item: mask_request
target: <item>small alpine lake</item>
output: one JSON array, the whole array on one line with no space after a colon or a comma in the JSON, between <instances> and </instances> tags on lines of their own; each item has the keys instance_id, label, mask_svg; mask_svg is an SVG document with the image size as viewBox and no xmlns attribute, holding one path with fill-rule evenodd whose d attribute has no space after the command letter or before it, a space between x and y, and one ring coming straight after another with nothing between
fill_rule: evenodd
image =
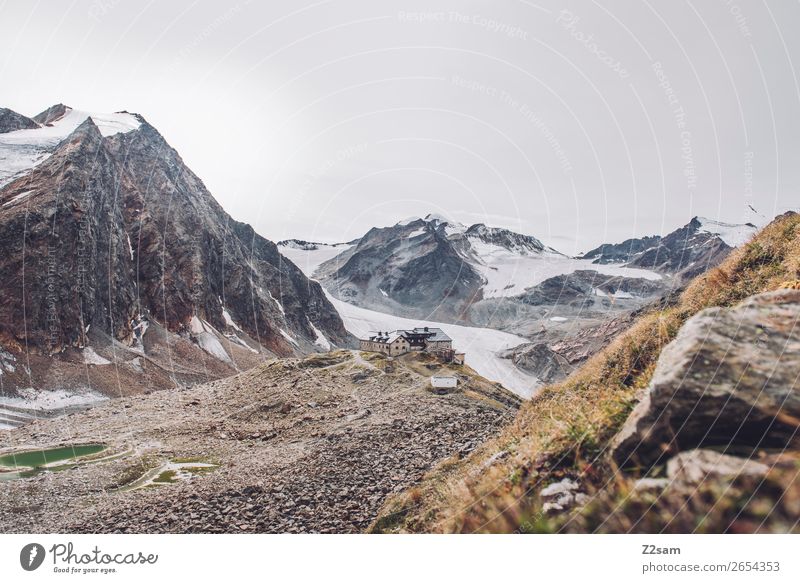
<instances>
[{"instance_id":1,"label":"small alpine lake","mask_svg":"<svg viewBox=\"0 0 800 583\"><path fill-rule=\"evenodd\" d=\"M8 453L0 456L0 480L4 480L29 477L43 471L55 471L72 467L86 458L106 450L108 446L101 444L77 444L46 449L30 450Z\"/></svg>"}]
</instances>

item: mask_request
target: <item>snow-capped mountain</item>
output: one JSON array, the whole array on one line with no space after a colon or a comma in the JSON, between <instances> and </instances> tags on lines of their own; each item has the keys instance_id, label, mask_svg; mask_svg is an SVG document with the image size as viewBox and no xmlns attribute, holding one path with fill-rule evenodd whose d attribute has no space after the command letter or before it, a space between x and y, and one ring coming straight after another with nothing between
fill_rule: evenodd
<instances>
[{"instance_id":1,"label":"snow-capped mountain","mask_svg":"<svg viewBox=\"0 0 800 583\"><path fill-rule=\"evenodd\" d=\"M267 355L295 355L345 345L352 339L318 283L308 280L300 269L280 254L276 245L256 234L250 226L232 219L158 132L143 117L131 113L93 114L58 105L30 119L5 109L0 112L0 142L0 239L4 252L0 260L0 346L20 363L32 358L30 370L20 365L3 376L4 386L68 387L86 381L86 365L97 371L109 367L140 389L220 376L251 365ZM114 374L97 374L92 386L118 385ZM58 356L60 378L53 378L52 355Z\"/></svg>"},{"instance_id":2,"label":"snow-capped mountain","mask_svg":"<svg viewBox=\"0 0 800 583\"><path fill-rule=\"evenodd\" d=\"M102 136L107 137L136 130L141 123L138 117L124 112L109 114L91 114L59 104L54 106L32 118L27 118L6 108L0 112L0 187L4 186L18 176L25 174L43 162L53 154L57 146L90 117Z\"/></svg>"},{"instance_id":3,"label":"snow-capped mountain","mask_svg":"<svg viewBox=\"0 0 800 583\"><path fill-rule=\"evenodd\" d=\"M462 226L450 224L437 216L407 219L389 227L371 229L350 248L321 264L315 275L335 297L353 304L398 315L448 321L458 320L460 309L478 298L482 285L482 279L472 262L465 260L465 244L456 245L451 238L462 238L465 230Z\"/></svg>"},{"instance_id":4,"label":"snow-capped mountain","mask_svg":"<svg viewBox=\"0 0 800 583\"><path fill-rule=\"evenodd\" d=\"M586 268L589 262L568 257L545 245L535 237L481 224L467 226L438 215L429 215L423 218L413 217L389 227L373 228L360 239L339 253L332 247L283 249L295 261L319 265L313 273L335 297L356 305L403 316L470 323L470 312L475 303L494 298L512 298L552 277ZM658 280L662 276L650 271L613 265L598 265L595 270L611 275Z\"/></svg>"},{"instance_id":5,"label":"snow-capped mountain","mask_svg":"<svg viewBox=\"0 0 800 583\"><path fill-rule=\"evenodd\" d=\"M604 244L584 254L581 258L592 261L596 265L615 264L641 268L677 275L684 279L690 278L720 263L731 250L746 243L757 231L756 225L750 222L743 224L731 224L695 216L688 224L662 237L658 235L628 240L618 244Z\"/></svg>"}]
</instances>

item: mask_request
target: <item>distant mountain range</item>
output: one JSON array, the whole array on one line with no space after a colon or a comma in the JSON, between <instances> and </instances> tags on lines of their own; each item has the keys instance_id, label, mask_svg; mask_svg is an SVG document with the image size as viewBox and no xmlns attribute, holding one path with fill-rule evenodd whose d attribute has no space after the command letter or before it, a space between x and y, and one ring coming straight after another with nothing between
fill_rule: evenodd
<instances>
[{"instance_id":1,"label":"distant mountain range","mask_svg":"<svg viewBox=\"0 0 800 583\"><path fill-rule=\"evenodd\" d=\"M733 248L746 242L757 230L755 224L732 225L698 217L665 236L642 237L615 244L605 244L578 257L568 257L532 236L482 224L467 226L434 214L407 219L389 227L374 227L358 240L333 245L294 240L278 242L281 252L302 268L306 274L319 280L333 297L342 301L337 305L341 313L352 311L346 305L412 319L495 329L530 339L497 353L513 362L518 371L542 382L557 381L604 346L631 321L631 314L678 288L694 276L720 263ZM371 321L383 321L372 315Z\"/></svg>"},{"instance_id":2,"label":"distant mountain range","mask_svg":"<svg viewBox=\"0 0 800 583\"><path fill-rule=\"evenodd\" d=\"M350 344L353 340L321 288L278 252L276 245L255 233L249 225L233 220L153 126L137 113L91 114L59 104L32 118L0 108L0 240L3 250L0 265L0 348L6 356L0 378L4 393L18 387L91 387L118 393L221 377L271 356L298 355Z\"/></svg>"},{"instance_id":3,"label":"distant mountain range","mask_svg":"<svg viewBox=\"0 0 800 583\"><path fill-rule=\"evenodd\" d=\"M548 295L556 305L574 302L574 293L569 291L571 283L586 292L580 303L584 311L610 297L624 305L626 301L651 297L717 264L736 246L747 240L757 230L753 224L733 225L697 218L666 236L651 236L598 247L579 257L568 257L532 236L481 224L467 226L438 215L429 215L423 218L411 218L388 227L374 227L358 240L345 244L331 245L290 240L278 243L282 252L299 264L315 267L310 272L337 298L370 309L412 317L481 325L524 331L525 324L519 322L531 315L524 306L543 305L537 298ZM604 285L585 288L587 277L594 277ZM565 290L558 298L552 298L553 287Z\"/></svg>"}]
</instances>

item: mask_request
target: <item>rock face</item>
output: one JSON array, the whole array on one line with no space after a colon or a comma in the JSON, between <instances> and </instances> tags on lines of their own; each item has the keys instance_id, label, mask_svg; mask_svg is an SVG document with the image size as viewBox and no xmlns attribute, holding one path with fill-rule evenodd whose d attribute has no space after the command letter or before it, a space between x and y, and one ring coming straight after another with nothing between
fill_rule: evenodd
<instances>
[{"instance_id":1,"label":"rock face","mask_svg":"<svg viewBox=\"0 0 800 583\"><path fill-rule=\"evenodd\" d=\"M391 227L370 229L354 247L321 266L318 277L331 293L350 303L399 315L438 321L461 321L472 302L480 298L482 282L480 275L470 263L466 261L448 235L448 223L427 217L399 223Z\"/></svg>"},{"instance_id":2,"label":"rock face","mask_svg":"<svg viewBox=\"0 0 800 583\"><path fill-rule=\"evenodd\" d=\"M754 296L735 308L713 308L705 310L686 322L673 342L663 350L651 383L642 401L637 405L613 443L613 457L619 465L652 465L666 455L696 447L721 446L738 449L781 448L798 445L800 417L800 290L783 290Z\"/></svg>"},{"instance_id":3,"label":"rock face","mask_svg":"<svg viewBox=\"0 0 800 583\"><path fill-rule=\"evenodd\" d=\"M5 253L0 258L0 344L8 350L38 355L62 354L92 343L117 342L123 347L139 347L147 357L148 336L159 333L189 339L200 349L231 366L230 351L221 345L229 340L246 350L282 356L315 352L330 344L342 346L352 341L338 315L317 283L309 280L268 241L228 215L160 134L140 116L121 113L97 122L89 116L51 149L46 158L0 189L0 242ZM36 117L57 127L76 116L72 109L56 106ZM187 363L197 358L186 354ZM52 126L38 131L55 131ZM122 132L116 126L128 124Z\"/></svg>"},{"instance_id":4,"label":"rock face","mask_svg":"<svg viewBox=\"0 0 800 583\"><path fill-rule=\"evenodd\" d=\"M32 118L37 124L44 125L50 125L64 117L72 109L61 103L52 106Z\"/></svg>"}]
</instances>

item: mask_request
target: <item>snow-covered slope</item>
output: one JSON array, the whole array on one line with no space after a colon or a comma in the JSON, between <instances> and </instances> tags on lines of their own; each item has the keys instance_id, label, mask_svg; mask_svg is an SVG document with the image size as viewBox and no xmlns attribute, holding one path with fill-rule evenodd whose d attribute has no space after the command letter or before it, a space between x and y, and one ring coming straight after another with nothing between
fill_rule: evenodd
<instances>
[{"instance_id":1,"label":"snow-covered slope","mask_svg":"<svg viewBox=\"0 0 800 583\"><path fill-rule=\"evenodd\" d=\"M586 260L570 258L551 250L543 250L540 254L523 253L481 241L471 241L471 246L475 253L477 260L474 265L485 281L483 288L484 299L521 295L528 288L535 286L552 277L590 268L607 275L654 280L660 280L662 276L650 270L624 267L612 264L602 265L591 265Z\"/></svg>"},{"instance_id":2,"label":"snow-covered slope","mask_svg":"<svg viewBox=\"0 0 800 583\"><path fill-rule=\"evenodd\" d=\"M63 116L49 124L31 129L26 129L0 134L0 188L17 177L26 173L45 160L60 142L69 135L90 116L104 137L136 130L142 122L135 116L124 112L104 114L75 110L67 107Z\"/></svg>"},{"instance_id":3,"label":"snow-covered slope","mask_svg":"<svg viewBox=\"0 0 800 583\"><path fill-rule=\"evenodd\" d=\"M758 230L756 226L750 223L744 224L730 224L703 217L697 217L701 225L699 230L706 233L718 235L722 241L730 247L734 248L745 244L753 237Z\"/></svg>"}]
</instances>

